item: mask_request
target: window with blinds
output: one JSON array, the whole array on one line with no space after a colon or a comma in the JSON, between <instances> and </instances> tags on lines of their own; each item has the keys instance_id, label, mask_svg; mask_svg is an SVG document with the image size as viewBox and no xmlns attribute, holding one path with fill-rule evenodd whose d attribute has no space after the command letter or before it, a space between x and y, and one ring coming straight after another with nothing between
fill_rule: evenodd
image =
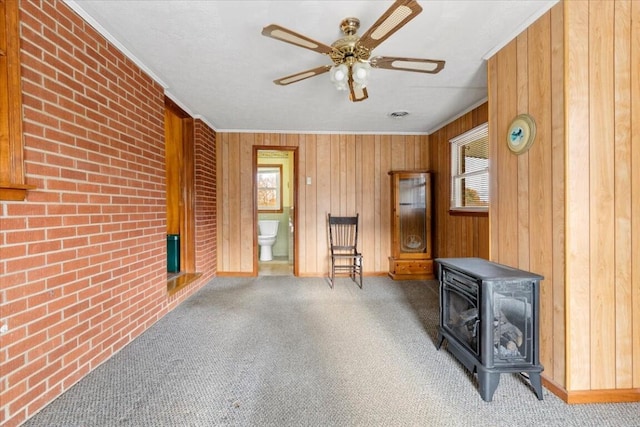
<instances>
[{"instance_id":1,"label":"window with blinds","mask_svg":"<svg viewBox=\"0 0 640 427\"><path fill-rule=\"evenodd\" d=\"M488 124L486 123L450 140L451 146L451 210L488 212L489 200L489 176L488 143Z\"/></svg>"}]
</instances>

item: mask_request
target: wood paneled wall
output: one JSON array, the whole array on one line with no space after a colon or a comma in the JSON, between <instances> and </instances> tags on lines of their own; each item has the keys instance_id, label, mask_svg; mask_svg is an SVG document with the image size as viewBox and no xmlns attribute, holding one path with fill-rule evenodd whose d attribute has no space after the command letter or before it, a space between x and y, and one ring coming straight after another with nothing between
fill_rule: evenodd
<instances>
[{"instance_id":1,"label":"wood paneled wall","mask_svg":"<svg viewBox=\"0 0 640 427\"><path fill-rule=\"evenodd\" d=\"M640 261L640 187L631 184L640 181L640 168L632 168L632 164L640 164L640 69L640 2L638 1L571 1L558 4L488 61L491 176L490 237L492 260L545 275L541 290L541 357L546 383L570 402L640 400ZM519 156L509 153L505 143L508 124L519 113L530 113L538 123L536 140L530 151Z\"/></svg>"},{"instance_id":2,"label":"wood paneled wall","mask_svg":"<svg viewBox=\"0 0 640 427\"><path fill-rule=\"evenodd\" d=\"M429 169L428 136L364 135L217 133L217 181L219 198L218 207L218 275L255 275L254 264L256 257L253 189L252 158L254 146L283 146L297 148L298 163L297 214L296 252L299 276L322 276L328 273L328 252L326 220L327 214L360 214L360 247L365 258L364 269L367 274L386 274L388 270L388 258L390 251L390 188L388 171L396 169ZM312 180L310 185L305 184L308 176Z\"/></svg>"},{"instance_id":3,"label":"wood paneled wall","mask_svg":"<svg viewBox=\"0 0 640 427\"><path fill-rule=\"evenodd\" d=\"M636 1L603 1L565 2L566 77L567 185L567 325L570 331L567 344L567 390L588 390L635 389L640 397L640 207L640 73L640 3Z\"/></svg>"},{"instance_id":4,"label":"wood paneled wall","mask_svg":"<svg viewBox=\"0 0 640 427\"><path fill-rule=\"evenodd\" d=\"M541 287L540 342L541 362L545 368L543 376L562 387L565 387L565 365L564 236L564 179L563 24L562 8L556 7L537 21L488 61L489 91L491 200L490 204L491 260L540 274L545 278ZM512 119L520 113L528 113L535 119L537 131L535 142L529 151L518 156L510 152L506 143L507 129Z\"/></svg>"},{"instance_id":5,"label":"wood paneled wall","mask_svg":"<svg viewBox=\"0 0 640 427\"><path fill-rule=\"evenodd\" d=\"M453 215L449 214L450 200L450 184L451 168L450 139L462 134L467 131L488 121L488 105L486 103L467 113L429 136L432 177L434 181L434 257L477 257L489 259L489 221L487 215Z\"/></svg>"}]
</instances>

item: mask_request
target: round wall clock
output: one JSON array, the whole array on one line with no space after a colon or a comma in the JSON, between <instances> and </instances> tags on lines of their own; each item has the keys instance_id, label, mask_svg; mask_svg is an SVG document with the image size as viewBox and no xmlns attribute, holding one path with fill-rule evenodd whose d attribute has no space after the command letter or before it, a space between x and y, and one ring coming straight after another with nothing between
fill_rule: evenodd
<instances>
[{"instance_id":1,"label":"round wall clock","mask_svg":"<svg viewBox=\"0 0 640 427\"><path fill-rule=\"evenodd\" d=\"M521 154L527 151L531 146L534 140L536 132L536 127L534 119L529 114L520 114L513 119L508 129L507 138L507 145L512 152L516 154Z\"/></svg>"}]
</instances>

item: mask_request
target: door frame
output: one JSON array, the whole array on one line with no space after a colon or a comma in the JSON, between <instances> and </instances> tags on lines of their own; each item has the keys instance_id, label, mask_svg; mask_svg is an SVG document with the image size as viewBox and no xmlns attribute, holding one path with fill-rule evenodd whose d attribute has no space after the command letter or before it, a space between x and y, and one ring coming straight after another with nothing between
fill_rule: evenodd
<instances>
[{"instance_id":1,"label":"door frame","mask_svg":"<svg viewBox=\"0 0 640 427\"><path fill-rule=\"evenodd\" d=\"M257 239L258 233L257 181L254 177L257 177L258 165L258 151L276 151L293 152L293 158L293 215L293 276L298 276L298 211L298 146L293 146L253 145L252 171L254 179L253 180L253 234L254 238L253 247L253 276L258 276L259 270L258 260L259 256L259 248Z\"/></svg>"}]
</instances>

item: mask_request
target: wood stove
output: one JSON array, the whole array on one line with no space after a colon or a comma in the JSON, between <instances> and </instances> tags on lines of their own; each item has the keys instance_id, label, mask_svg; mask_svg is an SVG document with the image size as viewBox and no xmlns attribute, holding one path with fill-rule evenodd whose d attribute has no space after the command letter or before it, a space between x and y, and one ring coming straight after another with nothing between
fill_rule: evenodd
<instances>
[{"instance_id":1,"label":"wood stove","mask_svg":"<svg viewBox=\"0 0 640 427\"><path fill-rule=\"evenodd\" d=\"M440 282L440 324L438 332L438 350L446 338L449 351L470 371L477 374L480 395L484 401L491 401L502 373L519 373L528 378L539 400L543 399L540 374L543 369L539 362L539 287L542 276L477 258L437 258L437 276Z\"/></svg>"}]
</instances>

